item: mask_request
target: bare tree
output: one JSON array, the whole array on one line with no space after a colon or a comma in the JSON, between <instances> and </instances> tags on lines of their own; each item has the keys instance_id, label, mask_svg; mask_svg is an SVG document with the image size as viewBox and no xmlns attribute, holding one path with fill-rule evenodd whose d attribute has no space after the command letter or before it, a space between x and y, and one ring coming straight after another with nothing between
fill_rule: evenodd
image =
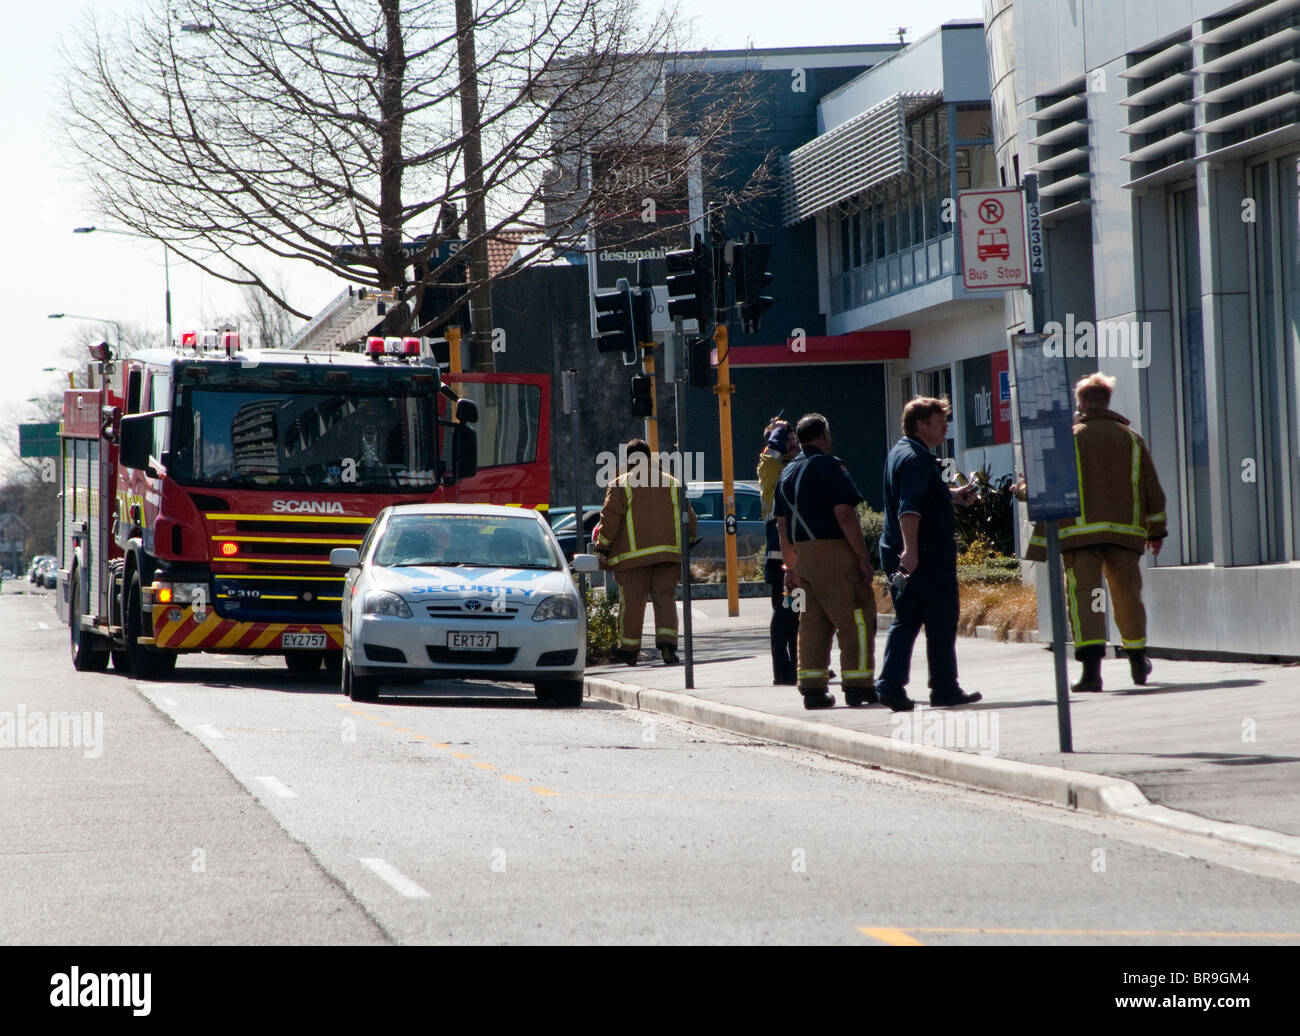
<instances>
[{"instance_id":1,"label":"bare tree","mask_svg":"<svg viewBox=\"0 0 1300 1036\"><path fill-rule=\"evenodd\" d=\"M217 277L254 288L290 314L307 317L253 266L256 253L316 264L364 287L396 291L404 303L390 308L385 333L429 332L486 287L486 243L522 228L531 242L500 276L560 251L581 250L604 220L627 222L628 183L582 174L589 155L600 154L607 168L634 167L647 152L659 156L663 190L679 190L723 140L722 131L747 103L743 83L693 112L686 132L676 130L664 89L681 46L675 12L642 13L630 0L407 0L147 0L143 15L106 28L92 19L67 50L66 131L98 209L124 226L167 241L177 253ZM474 259L460 295L417 328L426 287L464 268L450 241ZM475 312L475 340L491 332Z\"/></svg>"}]
</instances>

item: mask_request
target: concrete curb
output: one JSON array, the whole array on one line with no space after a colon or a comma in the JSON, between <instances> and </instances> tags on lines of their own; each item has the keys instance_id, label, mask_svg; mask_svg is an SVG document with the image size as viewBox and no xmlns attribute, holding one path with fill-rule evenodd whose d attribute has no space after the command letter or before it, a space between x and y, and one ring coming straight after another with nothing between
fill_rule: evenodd
<instances>
[{"instance_id":1,"label":"concrete curb","mask_svg":"<svg viewBox=\"0 0 1300 1036\"><path fill-rule=\"evenodd\" d=\"M1249 826L1211 820L1150 803L1137 785L1125 779L942 749L718 703L683 693L660 691L602 678L585 678L587 696L635 709L668 715L746 736L750 736L897 773L928 778L1031 801L1125 819L1254 849L1264 849L1300 861L1300 838Z\"/></svg>"}]
</instances>

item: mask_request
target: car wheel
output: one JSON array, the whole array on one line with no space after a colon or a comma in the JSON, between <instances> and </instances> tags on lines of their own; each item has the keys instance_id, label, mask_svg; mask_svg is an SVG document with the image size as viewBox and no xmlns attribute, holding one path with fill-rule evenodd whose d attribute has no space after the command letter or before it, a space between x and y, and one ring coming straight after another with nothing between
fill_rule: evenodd
<instances>
[{"instance_id":1,"label":"car wheel","mask_svg":"<svg viewBox=\"0 0 1300 1036\"><path fill-rule=\"evenodd\" d=\"M582 680L556 680L540 681L535 684L537 699L544 703L566 708L576 708L582 705L584 694L584 685Z\"/></svg>"},{"instance_id":2,"label":"car wheel","mask_svg":"<svg viewBox=\"0 0 1300 1036\"><path fill-rule=\"evenodd\" d=\"M86 632L81 625L79 571L74 568L70 578L71 582L71 602L69 616L70 644L72 661L75 670L101 672L106 669L109 661L108 653L103 651L95 651L94 637Z\"/></svg>"},{"instance_id":3,"label":"car wheel","mask_svg":"<svg viewBox=\"0 0 1300 1036\"><path fill-rule=\"evenodd\" d=\"M131 673L138 679L151 681L165 679L174 671L177 658L177 652L156 649L138 642L143 630L143 607L141 595L141 582L139 574L135 573L132 577L126 604L126 651L130 664Z\"/></svg>"},{"instance_id":4,"label":"car wheel","mask_svg":"<svg viewBox=\"0 0 1300 1036\"><path fill-rule=\"evenodd\" d=\"M296 651L286 653L284 656L287 668L295 675L310 676L319 671L323 658L323 652L315 651Z\"/></svg>"},{"instance_id":5,"label":"car wheel","mask_svg":"<svg viewBox=\"0 0 1300 1036\"><path fill-rule=\"evenodd\" d=\"M342 691L351 701L359 703L374 703L378 701L378 681L372 677L358 676L354 674L350 663L344 658L342 666Z\"/></svg>"}]
</instances>

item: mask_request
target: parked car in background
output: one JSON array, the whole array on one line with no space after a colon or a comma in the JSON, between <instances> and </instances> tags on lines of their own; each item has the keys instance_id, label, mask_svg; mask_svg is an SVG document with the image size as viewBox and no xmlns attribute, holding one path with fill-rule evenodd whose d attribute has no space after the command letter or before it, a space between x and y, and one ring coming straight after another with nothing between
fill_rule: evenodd
<instances>
[{"instance_id":1,"label":"parked car in background","mask_svg":"<svg viewBox=\"0 0 1300 1036\"><path fill-rule=\"evenodd\" d=\"M38 571L44 563L56 560L53 555L38 555L33 558L29 565L27 572L28 581L34 583L38 583Z\"/></svg>"},{"instance_id":2,"label":"parked car in background","mask_svg":"<svg viewBox=\"0 0 1300 1036\"><path fill-rule=\"evenodd\" d=\"M583 508L583 527L586 534L579 540L575 535L576 516L572 508L565 514L552 523L552 530L560 545L566 559L572 558L575 554L587 552L593 531L598 522L601 509L601 504L591 508Z\"/></svg>"},{"instance_id":3,"label":"parked car in background","mask_svg":"<svg viewBox=\"0 0 1300 1036\"><path fill-rule=\"evenodd\" d=\"M49 589L54 589L57 585L58 566L57 557L45 557L37 570L36 585Z\"/></svg>"},{"instance_id":4,"label":"parked car in background","mask_svg":"<svg viewBox=\"0 0 1300 1036\"><path fill-rule=\"evenodd\" d=\"M699 541L692 551L692 558L703 560L719 560L725 557L725 511L723 503L723 483L718 481L688 483L688 499L698 518L697 534ZM766 535L762 517L761 492L756 484L737 481L734 485L737 547L738 557L747 557L766 549Z\"/></svg>"}]
</instances>

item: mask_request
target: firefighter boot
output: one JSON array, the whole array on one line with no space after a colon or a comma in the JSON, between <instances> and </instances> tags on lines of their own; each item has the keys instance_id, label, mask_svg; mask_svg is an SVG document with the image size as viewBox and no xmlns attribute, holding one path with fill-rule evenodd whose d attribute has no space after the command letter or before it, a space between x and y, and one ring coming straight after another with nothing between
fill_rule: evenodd
<instances>
[{"instance_id":1,"label":"firefighter boot","mask_svg":"<svg viewBox=\"0 0 1300 1036\"><path fill-rule=\"evenodd\" d=\"M1152 663L1146 656L1145 648L1127 651L1129 661L1132 680L1135 685L1146 686L1147 678L1152 670Z\"/></svg>"},{"instance_id":2,"label":"firefighter boot","mask_svg":"<svg viewBox=\"0 0 1300 1036\"><path fill-rule=\"evenodd\" d=\"M1104 652L1104 645L1090 645L1076 650L1076 659L1082 663L1083 669L1080 680L1072 685L1071 690L1075 692L1099 692L1103 690L1101 675L1101 663Z\"/></svg>"}]
</instances>

